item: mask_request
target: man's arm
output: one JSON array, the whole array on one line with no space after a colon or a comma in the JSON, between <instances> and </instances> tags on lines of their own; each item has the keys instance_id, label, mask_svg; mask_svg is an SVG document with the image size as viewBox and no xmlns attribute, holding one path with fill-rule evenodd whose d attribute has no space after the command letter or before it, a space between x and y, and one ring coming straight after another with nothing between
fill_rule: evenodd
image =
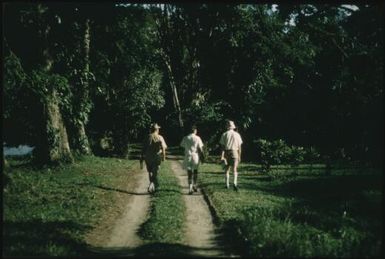
<instances>
[{"instance_id":1,"label":"man's arm","mask_svg":"<svg viewBox=\"0 0 385 259\"><path fill-rule=\"evenodd\" d=\"M165 161L166 159L166 151L167 145L163 137L161 137L161 147L163 158L162 156L162 161Z\"/></svg>"},{"instance_id":2,"label":"man's arm","mask_svg":"<svg viewBox=\"0 0 385 259\"><path fill-rule=\"evenodd\" d=\"M242 149L241 151L241 146L243 142L241 137L239 133L238 134L238 140L239 146L238 150L239 162L241 161L241 155L242 151L241 153Z\"/></svg>"},{"instance_id":3,"label":"man's arm","mask_svg":"<svg viewBox=\"0 0 385 259\"><path fill-rule=\"evenodd\" d=\"M239 146L238 153L239 158L239 162L241 162L241 152L242 154L241 150L241 146Z\"/></svg>"},{"instance_id":4,"label":"man's arm","mask_svg":"<svg viewBox=\"0 0 385 259\"><path fill-rule=\"evenodd\" d=\"M140 156L140 169L143 169L143 164L144 156L146 148L146 141L143 141L142 146L142 148Z\"/></svg>"},{"instance_id":5,"label":"man's arm","mask_svg":"<svg viewBox=\"0 0 385 259\"><path fill-rule=\"evenodd\" d=\"M225 152L223 148L222 149L221 154L221 158L219 159L224 160L225 159L224 156Z\"/></svg>"},{"instance_id":6,"label":"man's arm","mask_svg":"<svg viewBox=\"0 0 385 259\"><path fill-rule=\"evenodd\" d=\"M225 146L224 141L224 136L222 133L222 135L219 142L221 149L221 156L220 160L224 160L225 149L224 144Z\"/></svg>"}]
</instances>

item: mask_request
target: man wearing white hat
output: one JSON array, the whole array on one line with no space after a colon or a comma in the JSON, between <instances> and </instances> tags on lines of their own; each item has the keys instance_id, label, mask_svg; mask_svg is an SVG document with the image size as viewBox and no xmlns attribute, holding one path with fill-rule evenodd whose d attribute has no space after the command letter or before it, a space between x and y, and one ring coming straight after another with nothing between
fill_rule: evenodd
<instances>
[{"instance_id":1,"label":"man wearing white hat","mask_svg":"<svg viewBox=\"0 0 385 259\"><path fill-rule=\"evenodd\" d=\"M237 181L238 174L237 169L238 165L241 159L241 146L243 142L241 137L239 133L234 130L236 127L233 121L229 120L226 125L228 130L224 133L223 133L220 139L220 144L222 149L221 156L221 160L224 160L226 164L225 168L226 178L226 188L229 188L229 179L230 169L232 169L234 174L234 190L238 192Z\"/></svg>"},{"instance_id":2,"label":"man wearing white hat","mask_svg":"<svg viewBox=\"0 0 385 259\"><path fill-rule=\"evenodd\" d=\"M143 143L142 151L140 161L140 165L143 169L143 160L145 161L146 167L149 174L149 178L150 182L148 189L148 193L153 193L158 186L157 176L160 165L162 161L165 161L166 155L166 151L167 146L163 137L159 133L160 126L156 123L152 123L150 129L150 133L145 139Z\"/></svg>"}]
</instances>

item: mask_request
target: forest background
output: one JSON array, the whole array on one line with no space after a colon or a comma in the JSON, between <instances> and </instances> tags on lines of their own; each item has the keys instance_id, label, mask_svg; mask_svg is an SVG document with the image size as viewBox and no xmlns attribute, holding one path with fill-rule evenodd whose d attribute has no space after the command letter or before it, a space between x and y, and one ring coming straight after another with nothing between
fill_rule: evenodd
<instances>
[{"instance_id":1,"label":"forest background","mask_svg":"<svg viewBox=\"0 0 385 259\"><path fill-rule=\"evenodd\" d=\"M34 147L33 157L37 163L72 161L75 153L125 157L129 154L130 144L140 142L148 130L149 124L154 121L162 126L161 132L170 146L178 145L183 135L185 126L195 122L210 154L218 154L218 142L227 118L235 121L244 140L244 159L257 162L268 160L272 163L288 162L345 161L382 167L383 144L383 4L332 5L328 4L250 4L178 3L156 4L76 3L13 3L3 3L3 142L9 146L27 144Z\"/></svg>"}]
</instances>

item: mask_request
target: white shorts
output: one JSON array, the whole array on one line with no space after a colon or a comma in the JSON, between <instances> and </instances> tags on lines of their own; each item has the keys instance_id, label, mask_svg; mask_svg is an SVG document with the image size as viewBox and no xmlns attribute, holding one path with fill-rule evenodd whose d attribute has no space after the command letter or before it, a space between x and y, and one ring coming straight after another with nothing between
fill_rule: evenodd
<instances>
[{"instance_id":1,"label":"white shorts","mask_svg":"<svg viewBox=\"0 0 385 259\"><path fill-rule=\"evenodd\" d=\"M183 165L184 169L189 170L197 170L199 165L199 157L198 153L191 153L193 154L185 155L184 158Z\"/></svg>"}]
</instances>

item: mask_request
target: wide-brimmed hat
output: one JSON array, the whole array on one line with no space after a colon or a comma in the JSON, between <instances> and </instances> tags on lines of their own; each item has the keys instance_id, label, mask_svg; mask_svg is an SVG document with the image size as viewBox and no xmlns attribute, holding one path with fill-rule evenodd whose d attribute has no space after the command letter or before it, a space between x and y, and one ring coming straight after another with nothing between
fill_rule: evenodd
<instances>
[{"instance_id":1,"label":"wide-brimmed hat","mask_svg":"<svg viewBox=\"0 0 385 259\"><path fill-rule=\"evenodd\" d=\"M235 129L236 127L233 121L229 120L228 122L227 120L227 125L226 125L228 129Z\"/></svg>"},{"instance_id":2,"label":"wide-brimmed hat","mask_svg":"<svg viewBox=\"0 0 385 259\"><path fill-rule=\"evenodd\" d=\"M150 127L150 129L155 130L156 129L160 129L161 127L156 123L152 123Z\"/></svg>"}]
</instances>

